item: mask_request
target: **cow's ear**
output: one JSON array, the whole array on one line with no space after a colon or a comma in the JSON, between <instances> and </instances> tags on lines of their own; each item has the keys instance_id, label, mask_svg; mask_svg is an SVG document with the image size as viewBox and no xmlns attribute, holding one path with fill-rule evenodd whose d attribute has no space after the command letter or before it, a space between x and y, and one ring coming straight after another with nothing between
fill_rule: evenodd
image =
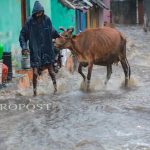
<instances>
[{"instance_id":1,"label":"cow's ear","mask_svg":"<svg viewBox=\"0 0 150 150\"><path fill-rule=\"evenodd\" d=\"M66 30L62 27L59 27L59 30L65 31Z\"/></svg>"}]
</instances>

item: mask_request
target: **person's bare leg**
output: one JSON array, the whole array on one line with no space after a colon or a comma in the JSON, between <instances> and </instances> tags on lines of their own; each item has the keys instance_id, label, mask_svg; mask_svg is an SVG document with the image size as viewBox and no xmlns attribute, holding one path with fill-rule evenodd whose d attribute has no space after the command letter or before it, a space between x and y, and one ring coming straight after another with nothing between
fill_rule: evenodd
<instances>
[{"instance_id":1,"label":"person's bare leg","mask_svg":"<svg viewBox=\"0 0 150 150\"><path fill-rule=\"evenodd\" d=\"M38 69L37 68L33 68L33 95L36 96L37 94L37 81L38 73Z\"/></svg>"},{"instance_id":2,"label":"person's bare leg","mask_svg":"<svg viewBox=\"0 0 150 150\"><path fill-rule=\"evenodd\" d=\"M49 74L51 77L53 83L54 89L54 95L57 91L57 86L54 70L53 72L53 67L54 66L50 65L48 67Z\"/></svg>"}]
</instances>

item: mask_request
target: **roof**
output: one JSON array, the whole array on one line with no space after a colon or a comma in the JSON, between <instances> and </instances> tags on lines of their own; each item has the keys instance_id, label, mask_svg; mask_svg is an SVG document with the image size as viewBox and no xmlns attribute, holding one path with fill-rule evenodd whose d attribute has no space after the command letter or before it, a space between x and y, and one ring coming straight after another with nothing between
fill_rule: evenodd
<instances>
[{"instance_id":1,"label":"roof","mask_svg":"<svg viewBox=\"0 0 150 150\"><path fill-rule=\"evenodd\" d=\"M101 1L103 0L59 0L59 2L60 2L65 6L72 9L78 9L84 11L82 10L87 10L95 5L96 5L102 8L109 10L109 8Z\"/></svg>"}]
</instances>

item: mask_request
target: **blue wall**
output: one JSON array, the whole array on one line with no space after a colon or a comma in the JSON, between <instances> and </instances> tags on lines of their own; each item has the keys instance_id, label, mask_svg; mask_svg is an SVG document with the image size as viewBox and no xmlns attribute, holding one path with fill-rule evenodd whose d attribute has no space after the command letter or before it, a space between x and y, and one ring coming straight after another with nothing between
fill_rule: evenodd
<instances>
[{"instance_id":1,"label":"blue wall","mask_svg":"<svg viewBox=\"0 0 150 150\"><path fill-rule=\"evenodd\" d=\"M80 12L82 11L77 10L76 13L76 15L77 19L76 17L77 23L77 33L81 32L79 31L84 31L87 25L85 24L87 24L86 21L87 23L86 17L86 13Z\"/></svg>"}]
</instances>

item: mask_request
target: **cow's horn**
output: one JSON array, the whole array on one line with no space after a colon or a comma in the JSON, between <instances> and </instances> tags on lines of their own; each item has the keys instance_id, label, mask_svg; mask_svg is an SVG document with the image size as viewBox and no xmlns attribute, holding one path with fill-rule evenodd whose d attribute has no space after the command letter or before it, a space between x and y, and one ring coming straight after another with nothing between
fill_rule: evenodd
<instances>
[{"instance_id":1,"label":"cow's horn","mask_svg":"<svg viewBox=\"0 0 150 150\"><path fill-rule=\"evenodd\" d=\"M67 31L71 30L71 32L74 32L74 27L69 27L71 28L67 29Z\"/></svg>"},{"instance_id":2,"label":"cow's horn","mask_svg":"<svg viewBox=\"0 0 150 150\"><path fill-rule=\"evenodd\" d=\"M59 27L59 30L65 31L66 30L62 27Z\"/></svg>"},{"instance_id":3,"label":"cow's horn","mask_svg":"<svg viewBox=\"0 0 150 150\"><path fill-rule=\"evenodd\" d=\"M69 28L73 31L71 32L74 32L74 28L73 27Z\"/></svg>"}]
</instances>

